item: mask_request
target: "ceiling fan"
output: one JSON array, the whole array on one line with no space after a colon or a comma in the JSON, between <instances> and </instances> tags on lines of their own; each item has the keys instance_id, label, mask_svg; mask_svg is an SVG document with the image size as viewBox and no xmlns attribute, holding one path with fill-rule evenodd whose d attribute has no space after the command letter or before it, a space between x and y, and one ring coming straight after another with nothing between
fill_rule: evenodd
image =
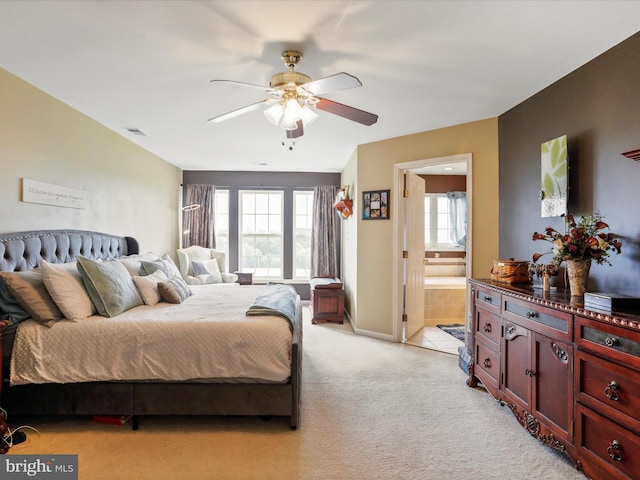
<instances>
[{"instance_id":1,"label":"ceiling fan","mask_svg":"<svg viewBox=\"0 0 640 480\"><path fill-rule=\"evenodd\" d=\"M265 117L272 123L286 130L286 135L289 140L301 137L304 132L304 128L317 118L316 109L328 112L358 123L369 126L377 122L378 116L368 112L318 96L331 92L362 86L358 78L343 72L313 81L308 75L294 70L303 57L301 52L293 50L286 50L282 52L281 57L289 70L272 75L269 87L230 80L211 80L211 82L225 82L261 90L270 96L266 99L209 119L209 122L216 123L224 121L260 108L264 106L269 106L264 111Z\"/></svg>"}]
</instances>

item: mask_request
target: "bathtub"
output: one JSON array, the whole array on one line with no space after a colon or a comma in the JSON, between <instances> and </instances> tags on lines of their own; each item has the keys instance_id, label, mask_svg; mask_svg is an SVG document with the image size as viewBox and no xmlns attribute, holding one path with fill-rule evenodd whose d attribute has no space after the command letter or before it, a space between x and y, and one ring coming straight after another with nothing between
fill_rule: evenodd
<instances>
[{"instance_id":1,"label":"bathtub","mask_svg":"<svg viewBox=\"0 0 640 480\"><path fill-rule=\"evenodd\" d=\"M466 283L467 281L466 277L424 277L424 289L466 289Z\"/></svg>"},{"instance_id":2,"label":"bathtub","mask_svg":"<svg viewBox=\"0 0 640 480\"><path fill-rule=\"evenodd\" d=\"M432 276L428 277L424 277L424 327L431 327L440 324L444 324L465 323L466 301L466 286L467 280L465 276L451 277L443 277Z\"/></svg>"}]
</instances>

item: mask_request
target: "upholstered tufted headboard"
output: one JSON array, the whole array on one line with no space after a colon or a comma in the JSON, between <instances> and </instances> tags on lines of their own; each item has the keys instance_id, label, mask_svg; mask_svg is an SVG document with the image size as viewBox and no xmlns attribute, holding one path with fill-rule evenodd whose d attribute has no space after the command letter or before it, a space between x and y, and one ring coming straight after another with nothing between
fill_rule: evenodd
<instances>
[{"instance_id":1,"label":"upholstered tufted headboard","mask_svg":"<svg viewBox=\"0 0 640 480\"><path fill-rule=\"evenodd\" d=\"M42 230L2 234L0 234L0 271L21 271L28 270L38 267L42 260L52 263L66 263L75 261L78 255L84 256L92 259L107 259L139 253L139 246L137 240L131 237L124 237L90 231L74 230Z\"/></svg>"}]
</instances>

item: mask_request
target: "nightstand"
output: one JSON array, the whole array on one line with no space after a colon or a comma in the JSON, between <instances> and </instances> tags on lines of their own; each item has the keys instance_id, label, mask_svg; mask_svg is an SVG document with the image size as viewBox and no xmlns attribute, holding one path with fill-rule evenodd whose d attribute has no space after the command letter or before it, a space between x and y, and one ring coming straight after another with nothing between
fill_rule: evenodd
<instances>
[{"instance_id":1,"label":"nightstand","mask_svg":"<svg viewBox=\"0 0 640 480\"><path fill-rule=\"evenodd\" d=\"M241 285L252 285L253 283L252 277L253 273L247 273L239 272L235 271L237 272L232 272L238 276L238 280L235 282L240 284Z\"/></svg>"}]
</instances>

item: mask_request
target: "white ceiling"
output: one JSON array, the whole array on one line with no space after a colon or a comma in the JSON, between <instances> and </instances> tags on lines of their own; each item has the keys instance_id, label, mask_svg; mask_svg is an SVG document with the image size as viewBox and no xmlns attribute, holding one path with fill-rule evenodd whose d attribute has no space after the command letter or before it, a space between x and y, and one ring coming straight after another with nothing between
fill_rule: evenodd
<instances>
[{"instance_id":1,"label":"white ceiling","mask_svg":"<svg viewBox=\"0 0 640 480\"><path fill-rule=\"evenodd\" d=\"M140 0L1 0L0 5L0 66L182 169L340 172L358 145L500 115L537 92L640 30L640 2L632 1L234 1ZM367 127L322 111L291 151L281 145L285 132L267 122L259 109L219 124L206 123L206 119L266 98L260 91L227 84L211 84L209 80L222 78L267 86L272 74L285 70L280 58L282 49L299 49L305 54L298 70L316 79L344 71L358 77L364 86L323 96L379 115L378 124ZM131 135L125 128L139 128L148 134L144 137Z\"/></svg>"}]
</instances>

